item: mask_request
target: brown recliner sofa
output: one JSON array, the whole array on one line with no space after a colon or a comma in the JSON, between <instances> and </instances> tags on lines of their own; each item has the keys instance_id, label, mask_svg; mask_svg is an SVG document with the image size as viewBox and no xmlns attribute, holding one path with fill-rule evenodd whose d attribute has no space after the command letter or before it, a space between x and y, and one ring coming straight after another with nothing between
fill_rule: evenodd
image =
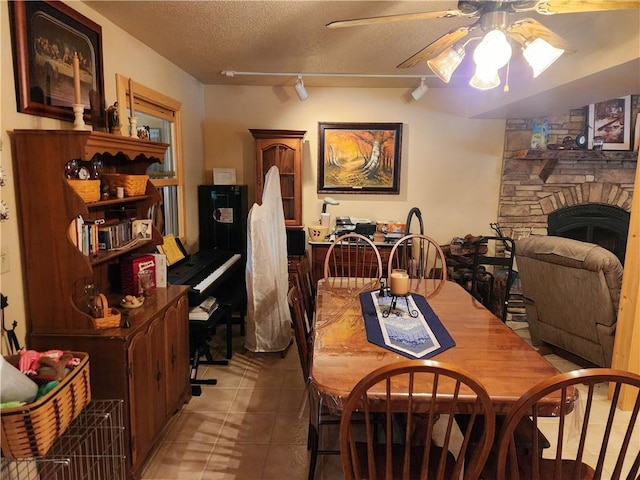
<instances>
[{"instance_id":1,"label":"brown recliner sofa","mask_svg":"<svg viewBox=\"0 0 640 480\"><path fill-rule=\"evenodd\" d=\"M554 345L604 368L611 364L623 272L623 268L618 258L611 252L598 245L555 236L533 236L516 241L516 262L526 306L526 310L533 344L538 345L542 342Z\"/></svg>"}]
</instances>

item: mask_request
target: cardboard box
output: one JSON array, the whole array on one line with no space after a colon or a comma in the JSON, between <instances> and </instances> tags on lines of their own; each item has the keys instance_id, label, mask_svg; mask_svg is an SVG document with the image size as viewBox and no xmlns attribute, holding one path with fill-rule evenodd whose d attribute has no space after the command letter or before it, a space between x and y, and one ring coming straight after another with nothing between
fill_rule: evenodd
<instances>
[{"instance_id":1,"label":"cardboard box","mask_svg":"<svg viewBox=\"0 0 640 480\"><path fill-rule=\"evenodd\" d=\"M158 288L166 288L167 284L167 260L165 255L159 253L157 254L152 254L155 260L155 286Z\"/></svg>"},{"instance_id":2,"label":"cardboard box","mask_svg":"<svg viewBox=\"0 0 640 480\"><path fill-rule=\"evenodd\" d=\"M156 287L155 279L156 273L155 258L153 254L141 254L137 255L127 256L122 258L120 264L121 270L122 292L125 295L133 295L137 296L142 293L139 283L138 273L143 270L151 270L152 285L150 291L154 291Z\"/></svg>"}]
</instances>

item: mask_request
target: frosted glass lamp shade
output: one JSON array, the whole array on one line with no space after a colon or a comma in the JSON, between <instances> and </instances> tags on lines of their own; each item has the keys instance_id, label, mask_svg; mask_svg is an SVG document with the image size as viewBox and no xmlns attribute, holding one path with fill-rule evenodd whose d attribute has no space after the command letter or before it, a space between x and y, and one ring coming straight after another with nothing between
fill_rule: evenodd
<instances>
[{"instance_id":1,"label":"frosted glass lamp shade","mask_svg":"<svg viewBox=\"0 0 640 480\"><path fill-rule=\"evenodd\" d=\"M531 42L527 42L523 48L523 55L527 62L532 68L534 78L538 76L560 57L564 52L564 50L554 47L545 40L541 38L537 38Z\"/></svg>"},{"instance_id":2,"label":"frosted glass lamp shade","mask_svg":"<svg viewBox=\"0 0 640 480\"><path fill-rule=\"evenodd\" d=\"M427 63L430 68L434 73L437 76L445 83L449 83L454 72L462 62L465 56L464 47L453 45L434 58L428 60Z\"/></svg>"}]
</instances>

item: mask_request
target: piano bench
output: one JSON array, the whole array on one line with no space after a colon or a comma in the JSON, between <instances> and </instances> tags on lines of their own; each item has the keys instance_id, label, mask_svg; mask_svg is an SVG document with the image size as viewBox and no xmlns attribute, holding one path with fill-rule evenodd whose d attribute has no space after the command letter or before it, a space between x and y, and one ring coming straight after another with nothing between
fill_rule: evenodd
<instances>
[{"instance_id":1,"label":"piano bench","mask_svg":"<svg viewBox=\"0 0 640 480\"><path fill-rule=\"evenodd\" d=\"M229 311L228 319L226 318L226 356L227 360L232 358L233 344L233 334L232 325L240 325L240 333L243 337L245 334L245 322L246 300L246 293L244 289L239 291L237 290L227 298L218 299L219 305L226 307Z\"/></svg>"},{"instance_id":2,"label":"piano bench","mask_svg":"<svg viewBox=\"0 0 640 480\"><path fill-rule=\"evenodd\" d=\"M227 328L227 358L230 358L230 343L228 339L231 332L231 317L232 311L229 305L221 304L208 321L189 320L189 338L190 354L191 372L190 376L192 388L192 394L197 396L202 389L194 387L194 385L215 385L218 381L214 379L197 379L197 372L199 364L210 365L228 365L228 360L214 360L208 341L212 338L216 325L225 321ZM204 355L206 360L199 360Z\"/></svg>"}]
</instances>

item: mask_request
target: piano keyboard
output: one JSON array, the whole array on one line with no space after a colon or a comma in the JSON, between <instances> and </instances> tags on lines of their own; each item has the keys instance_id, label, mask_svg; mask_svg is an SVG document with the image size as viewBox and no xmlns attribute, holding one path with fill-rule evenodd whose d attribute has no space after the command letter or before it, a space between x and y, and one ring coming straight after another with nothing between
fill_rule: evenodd
<instances>
[{"instance_id":1,"label":"piano keyboard","mask_svg":"<svg viewBox=\"0 0 640 480\"><path fill-rule=\"evenodd\" d=\"M237 253L233 255L219 267L215 269L212 273L207 276L193 287L193 290L199 293L204 291L210 286L228 270L235 263L241 259L241 255Z\"/></svg>"}]
</instances>

